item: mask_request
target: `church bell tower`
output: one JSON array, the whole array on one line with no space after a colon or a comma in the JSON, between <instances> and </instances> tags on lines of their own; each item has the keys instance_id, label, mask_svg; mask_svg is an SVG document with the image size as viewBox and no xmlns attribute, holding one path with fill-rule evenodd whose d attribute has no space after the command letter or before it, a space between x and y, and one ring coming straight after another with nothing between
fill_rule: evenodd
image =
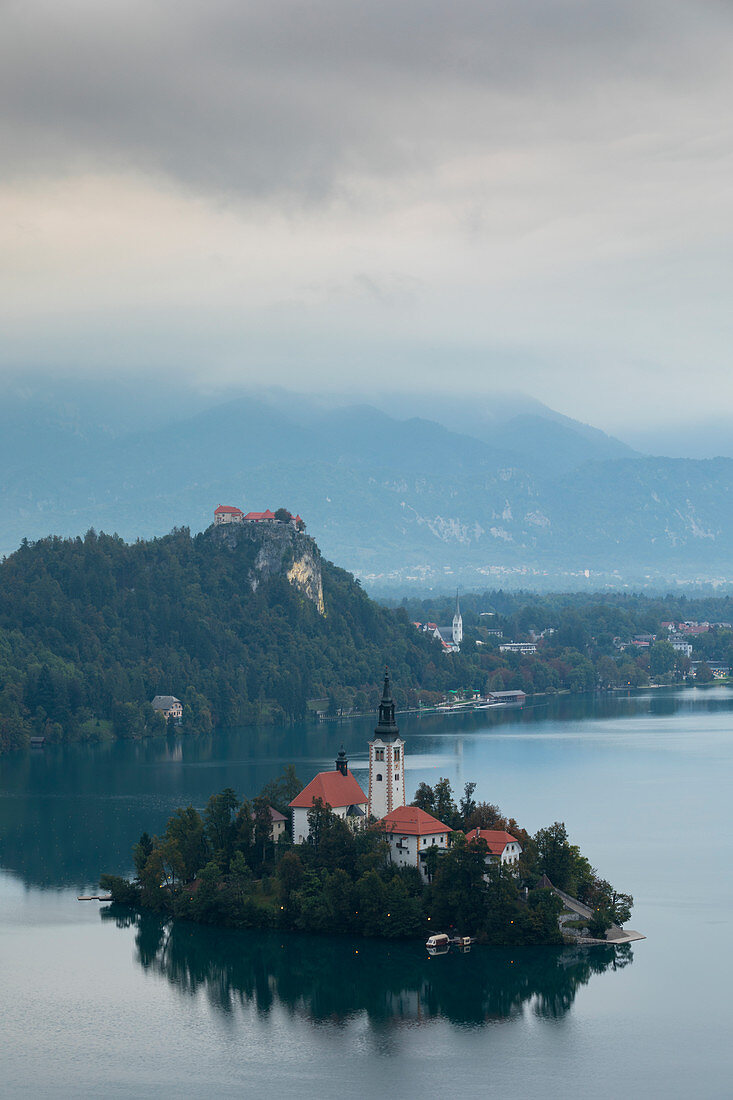
<instances>
[{"instance_id":1,"label":"church bell tower","mask_svg":"<svg viewBox=\"0 0 733 1100\"><path fill-rule=\"evenodd\" d=\"M462 619L459 602L458 592L457 591L455 612L453 617L452 630L453 642L458 645L460 645L463 637L462 624Z\"/></svg>"},{"instance_id":2,"label":"church bell tower","mask_svg":"<svg viewBox=\"0 0 733 1100\"><path fill-rule=\"evenodd\" d=\"M385 670L383 693L379 708L379 717L373 740L369 744L369 814L378 820L389 814L392 810L405 804L405 773L404 744L395 721L395 708L391 693L388 671Z\"/></svg>"}]
</instances>

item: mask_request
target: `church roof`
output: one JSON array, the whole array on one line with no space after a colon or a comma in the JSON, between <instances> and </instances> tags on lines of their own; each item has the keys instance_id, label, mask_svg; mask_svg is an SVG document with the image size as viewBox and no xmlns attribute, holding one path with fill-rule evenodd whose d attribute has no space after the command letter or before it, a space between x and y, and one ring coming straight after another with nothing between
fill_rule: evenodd
<instances>
[{"instance_id":1,"label":"church roof","mask_svg":"<svg viewBox=\"0 0 733 1100\"><path fill-rule=\"evenodd\" d=\"M451 832L450 828L422 809L412 806L401 806L384 817L380 823L384 826L387 833L398 833L404 835L428 835Z\"/></svg>"},{"instance_id":2,"label":"church roof","mask_svg":"<svg viewBox=\"0 0 733 1100\"><path fill-rule=\"evenodd\" d=\"M491 854L496 855L501 855L508 843L518 843L517 839L506 831L500 830L484 830L476 828L467 834L467 840L470 841L478 839L483 839L486 843Z\"/></svg>"},{"instance_id":3,"label":"church roof","mask_svg":"<svg viewBox=\"0 0 733 1100\"><path fill-rule=\"evenodd\" d=\"M215 510L215 514L236 514L241 515L242 513L240 509L236 507L230 506L219 505Z\"/></svg>"},{"instance_id":4,"label":"church roof","mask_svg":"<svg viewBox=\"0 0 733 1100\"><path fill-rule=\"evenodd\" d=\"M332 808L340 808L367 804L368 800L366 796L350 770L344 775L338 770L318 773L314 778L289 804L291 808L303 808L310 809L315 799L320 798Z\"/></svg>"}]
</instances>

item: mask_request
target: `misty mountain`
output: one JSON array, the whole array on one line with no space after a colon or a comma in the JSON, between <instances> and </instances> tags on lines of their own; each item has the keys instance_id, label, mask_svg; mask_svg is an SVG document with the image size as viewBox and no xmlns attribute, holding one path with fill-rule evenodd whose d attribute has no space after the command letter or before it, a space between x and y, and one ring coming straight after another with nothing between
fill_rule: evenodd
<instances>
[{"instance_id":1,"label":"misty mountain","mask_svg":"<svg viewBox=\"0 0 733 1100\"><path fill-rule=\"evenodd\" d=\"M237 397L216 405L209 397L192 415L190 394L167 402L160 393L140 393L145 410L133 432L134 410L95 409L92 396L75 406L68 393L58 402L32 394L16 398L0 410L0 491L3 553L49 533L71 535L93 527L131 538L163 534L174 526L206 527L219 502L254 510L283 505L301 513L327 556L345 564L375 588L406 585L559 584L583 583L586 569L598 582L635 583L664 578L687 580L724 578L733 546L733 460L703 461L644 457L608 435L534 404L506 406L479 438L476 417L467 433L423 417L399 418L367 404L338 407L293 397L281 402L274 393Z\"/></svg>"}]
</instances>

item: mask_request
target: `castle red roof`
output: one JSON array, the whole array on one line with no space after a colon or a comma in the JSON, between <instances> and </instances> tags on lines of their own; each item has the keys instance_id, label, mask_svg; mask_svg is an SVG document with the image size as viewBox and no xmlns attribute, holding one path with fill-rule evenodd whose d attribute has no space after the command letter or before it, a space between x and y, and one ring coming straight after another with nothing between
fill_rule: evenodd
<instances>
[{"instance_id":1,"label":"castle red roof","mask_svg":"<svg viewBox=\"0 0 733 1100\"><path fill-rule=\"evenodd\" d=\"M486 842L490 853L494 855L501 855L507 844L514 843L518 843L517 839L506 831L500 830L482 830L477 828L467 833L467 842L481 838Z\"/></svg>"},{"instance_id":2,"label":"castle red roof","mask_svg":"<svg viewBox=\"0 0 733 1100\"><path fill-rule=\"evenodd\" d=\"M275 519L275 513L268 509L263 512L250 512L246 514L244 518L247 520L255 520L255 521Z\"/></svg>"},{"instance_id":3,"label":"castle red roof","mask_svg":"<svg viewBox=\"0 0 733 1100\"><path fill-rule=\"evenodd\" d=\"M310 809L315 799L320 798L333 809L357 805L365 805L369 801L349 769L344 776L339 770L318 773L314 778L289 804L291 808L303 808Z\"/></svg>"},{"instance_id":4,"label":"castle red roof","mask_svg":"<svg viewBox=\"0 0 733 1100\"><path fill-rule=\"evenodd\" d=\"M215 510L215 514L237 514L241 515L242 513L240 509L236 507L219 505Z\"/></svg>"},{"instance_id":5,"label":"castle red roof","mask_svg":"<svg viewBox=\"0 0 733 1100\"><path fill-rule=\"evenodd\" d=\"M422 809L412 806L401 806L394 810L382 819L380 823L384 826L387 833L397 833L405 835L426 835L451 832L450 828Z\"/></svg>"}]
</instances>

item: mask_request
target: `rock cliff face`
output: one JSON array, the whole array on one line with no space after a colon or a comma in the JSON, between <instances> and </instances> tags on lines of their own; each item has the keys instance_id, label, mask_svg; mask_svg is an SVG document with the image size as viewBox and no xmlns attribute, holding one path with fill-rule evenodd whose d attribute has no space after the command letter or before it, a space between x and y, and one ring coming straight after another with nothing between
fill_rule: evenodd
<instances>
[{"instance_id":1,"label":"rock cliff face","mask_svg":"<svg viewBox=\"0 0 733 1100\"><path fill-rule=\"evenodd\" d=\"M209 527L209 535L215 543L233 548L245 541L251 542L256 552L248 579L253 592L260 584L275 576L285 577L291 585L315 603L320 614L325 615L320 551L311 537L294 529L290 524L277 522L265 523L229 524Z\"/></svg>"}]
</instances>

